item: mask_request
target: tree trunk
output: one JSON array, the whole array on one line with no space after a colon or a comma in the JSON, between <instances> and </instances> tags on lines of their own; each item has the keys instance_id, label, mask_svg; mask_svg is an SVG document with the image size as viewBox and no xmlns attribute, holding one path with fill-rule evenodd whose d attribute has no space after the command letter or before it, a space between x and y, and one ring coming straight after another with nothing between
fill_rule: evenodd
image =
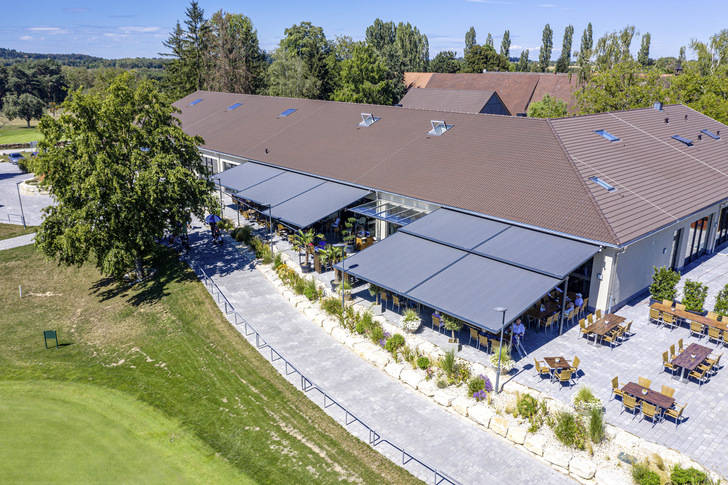
<instances>
[{"instance_id":1,"label":"tree trunk","mask_svg":"<svg viewBox=\"0 0 728 485\"><path fill-rule=\"evenodd\" d=\"M137 280L138 281L140 281L144 276L144 272L142 264L142 260L140 257L136 257L138 258L135 258L135 269Z\"/></svg>"}]
</instances>

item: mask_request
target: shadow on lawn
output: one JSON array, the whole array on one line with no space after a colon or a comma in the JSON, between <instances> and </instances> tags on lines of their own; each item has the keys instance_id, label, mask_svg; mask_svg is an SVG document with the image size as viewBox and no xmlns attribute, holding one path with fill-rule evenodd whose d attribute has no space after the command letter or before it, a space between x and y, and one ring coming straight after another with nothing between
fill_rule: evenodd
<instances>
[{"instance_id":1,"label":"shadow on lawn","mask_svg":"<svg viewBox=\"0 0 728 485\"><path fill-rule=\"evenodd\" d=\"M92 294L99 296L101 302L116 298L128 297L127 302L135 306L146 304L154 304L164 297L170 295L169 284L187 281L193 282L198 280L195 275L184 263L179 260L179 254L172 249L159 246L148 260L146 265L147 269L156 268L155 274L143 281L132 285L112 277L104 277L95 282L90 289Z\"/></svg>"}]
</instances>

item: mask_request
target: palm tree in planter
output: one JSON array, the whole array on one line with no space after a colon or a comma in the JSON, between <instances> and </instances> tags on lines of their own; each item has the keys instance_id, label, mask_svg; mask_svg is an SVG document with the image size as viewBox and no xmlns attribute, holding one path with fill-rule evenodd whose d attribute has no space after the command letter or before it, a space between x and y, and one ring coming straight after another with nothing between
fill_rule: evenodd
<instances>
[{"instance_id":1,"label":"palm tree in planter","mask_svg":"<svg viewBox=\"0 0 728 485\"><path fill-rule=\"evenodd\" d=\"M446 328L452 332L452 337L449 341L450 343L455 344L455 348L459 346L459 341L455 336L455 332L461 330L464 322L461 320L451 316L443 314L444 324Z\"/></svg>"},{"instance_id":2,"label":"palm tree in planter","mask_svg":"<svg viewBox=\"0 0 728 485\"><path fill-rule=\"evenodd\" d=\"M351 284L347 281L339 281L336 292L340 295L343 290L345 296L346 301L351 299L351 294L352 288Z\"/></svg>"},{"instance_id":3,"label":"palm tree in planter","mask_svg":"<svg viewBox=\"0 0 728 485\"><path fill-rule=\"evenodd\" d=\"M312 228L305 232L304 232L300 229L294 236L293 243L294 248L299 251L304 250L305 254L305 264L307 268L309 264L309 254L308 247L313 245L316 238L323 239L325 235L321 234L317 234Z\"/></svg>"},{"instance_id":4,"label":"palm tree in planter","mask_svg":"<svg viewBox=\"0 0 728 485\"><path fill-rule=\"evenodd\" d=\"M325 248L319 250L319 254L321 259L322 264L332 266L343 259L343 248L334 246L327 244Z\"/></svg>"}]
</instances>

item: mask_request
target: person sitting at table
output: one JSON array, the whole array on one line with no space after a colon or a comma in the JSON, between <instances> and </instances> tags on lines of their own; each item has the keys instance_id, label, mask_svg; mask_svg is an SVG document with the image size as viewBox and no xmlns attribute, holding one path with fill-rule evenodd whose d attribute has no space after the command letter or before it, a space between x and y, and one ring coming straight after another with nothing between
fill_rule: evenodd
<instances>
[{"instance_id":1,"label":"person sitting at table","mask_svg":"<svg viewBox=\"0 0 728 485\"><path fill-rule=\"evenodd\" d=\"M525 327L522 322L521 318L517 318L515 322L513 323L512 328L512 335L516 338L522 339L525 333Z\"/></svg>"},{"instance_id":2,"label":"person sitting at table","mask_svg":"<svg viewBox=\"0 0 728 485\"><path fill-rule=\"evenodd\" d=\"M575 308L575 303L570 301L569 301L566 306L564 311L565 313L565 314L574 310Z\"/></svg>"},{"instance_id":3,"label":"person sitting at table","mask_svg":"<svg viewBox=\"0 0 728 485\"><path fill-rule=\"evenodd\" d=\"M580 293L576 293L576 298L574 301L574 305L577 307L581 307L582 303L583 305L583 301L582 294Z\"/></svg>"}]
</instances>

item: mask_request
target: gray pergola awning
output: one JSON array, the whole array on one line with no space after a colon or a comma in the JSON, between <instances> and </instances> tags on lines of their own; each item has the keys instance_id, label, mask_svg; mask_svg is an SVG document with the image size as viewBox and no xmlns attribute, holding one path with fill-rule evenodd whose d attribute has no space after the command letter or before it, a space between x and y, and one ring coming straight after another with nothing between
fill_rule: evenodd
<instances>
[{"instance_id":1,"label":"gray pergola awning","mask_svg":"<svg viewBox=\"0 0 728 485\"><path fill-rule=\"evenodd\" d=\"M310 176L253 163L248 162L216 175L214 179L220 178L220 184L233 192L234 197L247 200L266 207L263 213L268 214L267 206L270 206L271 217L293 226L302 228L306 227L365 197L371 193L366 190Z\"/></svg>"},{"instance_id":2,"label":"gray pergola awning","mask_svg":"<svg viewBox=\"0 0 728 485\"><path fill-rule=\"evenodd\" d=\"M211 177L211 180L215 181L219 180L220 185L234 192L240 191L251 187L274 177L281 175L285 172L279 169L255 163L246 162L219 173Z\"/></svg>"},{"instance_id":3,"label":"gray pergola awning","mask_svg":"<svg viewBox=\"0 0 728 485\"><path fill-rule=\"evenodd\" d=\"M501 315L494 311L495 307L508 307L506 323L511 322L562 281L568 274L595 254L599 247L446 209L440 209L403 228L397 233L346 259L346 272L491 332L498 332L501 327ZM341 270L341 262L335 266Z\"/></svg>"}]
</instances>

